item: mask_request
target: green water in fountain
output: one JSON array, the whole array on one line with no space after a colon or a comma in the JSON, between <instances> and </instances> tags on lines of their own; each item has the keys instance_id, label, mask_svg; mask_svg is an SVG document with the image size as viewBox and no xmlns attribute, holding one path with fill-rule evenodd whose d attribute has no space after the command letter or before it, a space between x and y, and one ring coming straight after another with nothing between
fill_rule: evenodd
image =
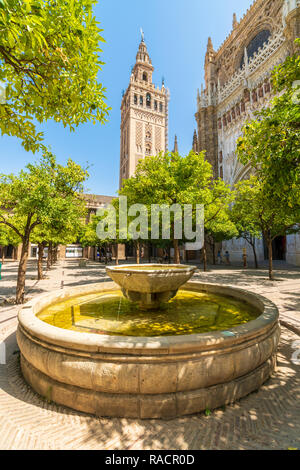
<instances>
[{"instance_id":1,"label":"green water in fountain","mask_svg":"<svg viewBox=\"0 0 300 470\"><path fill-rule=\"evenodd\" d=\"M118 336L139 336L143 337L185 335L228 329L248 322L255 319L260 315L259 311L245 302L229 297L190 291L180 290L177 296L164 305L158 310L151 310L143 311L139 309L138 305L124 298L121 291L112 290L73 298L67 301L51 305L37 315L39 319L51 325L61 328L75 331Z\"/></svg>"}]
</instances>

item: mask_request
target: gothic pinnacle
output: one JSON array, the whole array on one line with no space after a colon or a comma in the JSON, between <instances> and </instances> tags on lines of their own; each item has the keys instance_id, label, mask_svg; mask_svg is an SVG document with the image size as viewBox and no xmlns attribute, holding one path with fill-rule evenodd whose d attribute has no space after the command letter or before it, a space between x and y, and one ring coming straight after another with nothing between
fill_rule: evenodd
<instances>
[{"instance_id":1,"label":"gothic pinnacle","mask_svg":"<svg viewBox=\"0 0 300 470\"><path fill-rule=\"evenodd\" d=\"M193 144L192 149L196 154L198 150L198 139L196 130L194 130L193 140Z\"/></svg>"},{"instance_id":2,"label":"gothic pinnacle","mask_svg":"<svg viewBox=\"0 0 300 470\"><path fill-rule=\"evenodd\" d=\"M238 24L236 13L233 13L233 22L232 26L234 30L237 26Z\"/></svg>"},{"instance_id":3,"label":"gothic pinnacle","mask_svg":"<svg viewBox=\"0 0 300 470\"><path fill-rule=\"evenodd\" d=\"M173 154L174 153L178 153L178 148L177 135L175 135L174 146Z\"/></svg>"},{"instance_id":4,"label":"gothic pinnacle","mask_svg":"<svg viewBox=\"0 0 300 470\"><path fill-rule=\"evenodd\" d=\"M207 51L213 51L214 49L213 50L213 45L211 37L208 38Z\"/></svg>"}]
</instances>

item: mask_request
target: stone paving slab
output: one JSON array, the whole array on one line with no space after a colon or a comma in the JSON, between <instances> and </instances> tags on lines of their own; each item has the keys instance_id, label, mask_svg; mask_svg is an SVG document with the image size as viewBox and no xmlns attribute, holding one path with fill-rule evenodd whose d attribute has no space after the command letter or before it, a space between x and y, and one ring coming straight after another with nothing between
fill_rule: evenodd
<instances>
[{"instance_id":1,"label":"stone paving slab","mask_svg":"<svg viewBox=\"0 0 300 470\"><path fill-rule=\"evenodd\" d=\"M298 336L283 328L281 343L278 356L278 366L276 374L256 393L252 394L236 403L223 409L213 411L211 415L199 414L167 421L153 420L148 421L121 419L97 418L46 402L28 387L21 376L18 355L11 355L8 364L0 367L0 449L86 449L131 450L171 449L175 450L220 449L277 449L300 448L300 386L299 367L291 364L291 345Z\"/></svg>"},{"instance_id":2,"label":"stone paving slab","mask_svg":"<svg viewBox=\"0 0 300 470\"><path fill-rule=\"evenodd\" d=\"M20 371L18 350L15 337L18 307L1 307L0 312L0 339L4 338L7 348L7 364L0 366L0 449L65 449L152 450L172 449L176 450L219 449L277 449L300 448L300 366L292 362L292 357L295 352L294 345L300 338L295 332L283 327L278 356L278 366L276 372L258 392L249 395L233 405L214 411L208 417L203 413L171 420L139 420L98 418L81 413L47 402L37 395L24 381ZM249 277L242 271L233 267L226 269L215 269L207 273L198 273L195 277L206 281L240 286L264 295L277 303L280 311L282 322L288 319L295 325L298 321L300 313L299 297L300 271L293 268L289 271L281 269L278 277L283 280L270 283L266 280L266 271L255 272L249 270ZM46 275L50 278L37 283L33 278L27 282L27 296L33 296L48 290L58 289L64 286L81 284L106 280L105 268L96 263L92 263L86 268L79 268L77 262L60 263ZM4 276L9 276L0 287L5 287L7 295L13 295L16 266L11 263L4 271Z\"/></svg>"}]
</instances>

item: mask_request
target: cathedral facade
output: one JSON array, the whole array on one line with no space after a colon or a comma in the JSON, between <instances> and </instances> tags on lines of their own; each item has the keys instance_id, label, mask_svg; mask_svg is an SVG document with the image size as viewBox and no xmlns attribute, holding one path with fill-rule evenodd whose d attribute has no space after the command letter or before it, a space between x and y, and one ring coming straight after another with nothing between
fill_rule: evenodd
<instances>
[{"instance_id":1,"label":"cathedral facade","mask_svg":"<svg viewBox=\"0 0 300 470\"><path fill-rule=\"evenodd\" d=\"M129 86L123 96L121 107L121 131L120 154L120 188L122 185L122 181L130 177L134 174L138 161L148 155L156 155L161 151L165 152L168 147L168 103L169 97L168 92L163 83L161 88L155 86L152 79L154 69L143 36L136 57L136 62L132 70Z\"/></svg>"},{"instance_id":2,"label":"cathedral facade","mask_svg":"<svg viewBox=\"0 0 300 470\"><path fill-rule=\"evenodd\" d=\"M294 40L300 36L300 0L256 0L239 22L234 14L232 31L216 52L209 37L205 59L205 87L198 91L196 120L198 132L197 147L198 151L206 150L206 157L213 167L215 177L220 177L232 185L249 176L250 168L241 165L236 156L236 141L241 136L243 124L255 117L254 112L267 105L272 98L271 73L275 66L283 62L287 57L295 52ZM285 260L292 264L300 265L300 235L293 235L286 237L279 237L274 242L275 259ZM241 261L242 251L247 245L243 239L229 241L223 243L223 249L230 251L232 261ZM268 254L263 240L256 240L259 260L267 259ZM252 255L251 250L248 249L249 259ZM193 149L196 144L194 135Z\"/></svg>"}]
</instances>

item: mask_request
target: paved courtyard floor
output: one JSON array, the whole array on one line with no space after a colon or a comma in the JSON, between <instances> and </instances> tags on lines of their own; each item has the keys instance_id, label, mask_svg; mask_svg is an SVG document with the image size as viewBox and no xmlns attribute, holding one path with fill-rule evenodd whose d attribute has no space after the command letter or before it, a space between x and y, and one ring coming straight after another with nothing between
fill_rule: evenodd
<instances>
[{"instance_id":1,"label":"paved courtyard floor","mask_svg":"<svg viewBox=\"0 0 300 470\"><path fill-rule=\"evenodd\" d=\"M292 362L295 341L300 341L300 269L278 265L276 272L276 281L268 281L266 269L255 270L221 266L211 268L208 273L198 272L194 277L204 281L241 287L268 297L278 305L280 312L282 334L278 354L278 366L276 372L260 390L223 409L214 410L209 417L203 413L171 420L141 420L98 418L73 411L67 408L48 403L31 390L20 374L18 349L15 337L18 307L1 303L14 296L17 267L16 262L7 262L3 267L0 284L0 341L6 341L6 364L0 365L0 449L96 449L115 450L164 449L185 450L208 449L277 449L300 448L300 366ZM26 291L27 298L52 290L92 282L107 281L104 265L90 262L86 268L79 268L76 261L60 262L47 273L45 280L37 282L35 261L30 263Z\"/></svg>"}]
</instances>

